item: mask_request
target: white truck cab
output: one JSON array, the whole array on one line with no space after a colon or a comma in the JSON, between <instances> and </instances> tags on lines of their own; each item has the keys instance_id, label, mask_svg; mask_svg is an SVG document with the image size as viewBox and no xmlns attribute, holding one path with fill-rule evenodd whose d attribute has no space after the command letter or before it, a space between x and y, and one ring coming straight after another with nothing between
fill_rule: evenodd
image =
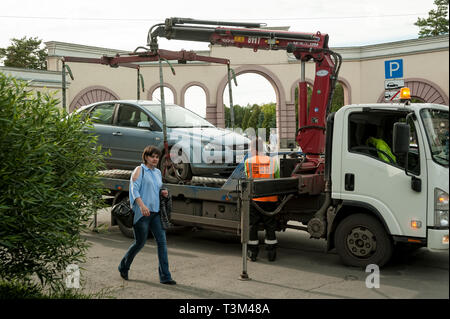
<instances>
[{"instance_id":1,"label":"white truck cab","mask_svg":"<svg viewBox=\"0 0 450 319\"><path fill-rule=\"evenodd\" d=\"M334 116L331 177L332 181L332 198L341 202L345 212L359 210L379 221L390 239L391 244L402 242L425 246L432 250L443 250L449 248L448 238L449 232L448 224L449 206L448 202L449 182L449 106L434 104L375 104L351 105L341 108ZM370 240L378 235L366 227L356 219L340 236L337 231L336 246L339 250L339 240L345 243L351 257L364 259L374 245L386 245L381 250L390 249L388 241ZM401 151L402 139L404 147Z\"/></svg>"}]
</instances>

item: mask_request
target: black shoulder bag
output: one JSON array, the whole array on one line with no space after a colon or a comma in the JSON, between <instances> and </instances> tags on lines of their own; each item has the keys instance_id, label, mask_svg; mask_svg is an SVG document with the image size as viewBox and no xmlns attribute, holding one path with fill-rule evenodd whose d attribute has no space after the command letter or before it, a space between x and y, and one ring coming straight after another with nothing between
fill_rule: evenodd
<instances>
[{"instance_id":1,"label":"black shoulder bag","mask_svg":"<svg viewBox=\"0 0 450 319\"><path fill-rule=\"evenodd\" d=\"M131 207L129 197L127 197L126 200L121 201L113 207L111 212L114 217L120 221L120 223L129 228L133 227L134 215L134 213ZM141 175L143 179L144 173L144 168L141 167L142 173Z\"/></svg>"}]
</instances>

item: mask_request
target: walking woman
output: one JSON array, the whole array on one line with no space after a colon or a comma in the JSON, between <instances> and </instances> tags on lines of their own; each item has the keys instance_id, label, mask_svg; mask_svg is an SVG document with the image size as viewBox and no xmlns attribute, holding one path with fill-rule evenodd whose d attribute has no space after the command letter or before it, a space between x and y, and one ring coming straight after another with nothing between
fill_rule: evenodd
<instances>
[{"instance_id":1,"label":"walking woman","mask_svg":"<svg viewBox=\"0 0 450 319\"><path fill-rule=\"evenodd\" d=\"M130 204L134 212L133 228L135 240L126 253L119 265L118 269L122 278L128 281L128 272L135 256L144 246L150 229L157 243L157 248L159 264L159 281L164 284L175 285L176 283L172 278L169 269L165 229L162 228L160 217L160 190L164 198L168 196L167 190L161 190L162 184L162 178L160 170L156 167L158 163L161 153L156 147L151 146L147 146L144 150L142 155L143 163L134 170L130 179L130 185L129 192Z\"/></svg>"}]
</instances>

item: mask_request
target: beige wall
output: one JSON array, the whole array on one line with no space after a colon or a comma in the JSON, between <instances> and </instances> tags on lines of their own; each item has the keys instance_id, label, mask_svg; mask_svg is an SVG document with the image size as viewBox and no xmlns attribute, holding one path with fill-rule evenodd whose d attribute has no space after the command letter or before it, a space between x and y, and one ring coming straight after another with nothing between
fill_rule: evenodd
<instances>
[{"instance_id":1,"label":"beige wall","mask_svg":"<svg viewBox=\"0 0 450 319\"><path fill-rule=\"evenodd\" d=\"M52 95L57 99L62 100L61 81L62 77L60 72L50 71L34 70L8 67L0 66L0 72L1 72L8 76L11 76L19 80L28 82L30 87L35 91L43 93L48 93Z\"/></svg>"},{"instance_id":2,"label":"beige wall","mask_svg":"<svg viewBox=\"0 0 450 319\"><path fill-rule=\"evenodd\" d=\"M437 90L443 97L444 104L448 105L449 87L449 36L435 37L356 47L332 48L343 56L343 62L338 79L344 84L345 102L355 104L377 102L384 91L384 61L399 58L403 58L404 80L423 81ZM264 76L273 86L277 95L277 121L282 144L295 135L294 91L300 78L300 63L283 51L257 51L228 47L212 46L209 51L196 52L198 54L230 59L232 68L239 74L251 72ZM207 98L207 119L219 126L224 126L223 105L223 93L227 82L226 65L195 62L186 64L174 64L177 75L173 76L169 68L164 64L164 78L166 85L174 90L174 99L177 104L183 105L184 93L189 86L195 84L204 88ZM67 104L73 106L77 99L91 88L95 88L108 91L110 95L122 99L137 99L137 70L123 67L115 69L102 65L67 62L76 78L68 83ZM60 58L64 56L97 57L104 55L112 56L117 53L124 55L125 51L57 42L46 42L49 53L48 64L53 76L61 70ZM150 99L152 93L159 85L159 74L158 65L154 63L141 64L141 72L144 77L146 92L141 93L141 99ZM314 78L315 63L307 62L306 67L306 80L311 83ZM88 102L94 102L96 96L85 97Z\"/></svg>"}]
</instances>

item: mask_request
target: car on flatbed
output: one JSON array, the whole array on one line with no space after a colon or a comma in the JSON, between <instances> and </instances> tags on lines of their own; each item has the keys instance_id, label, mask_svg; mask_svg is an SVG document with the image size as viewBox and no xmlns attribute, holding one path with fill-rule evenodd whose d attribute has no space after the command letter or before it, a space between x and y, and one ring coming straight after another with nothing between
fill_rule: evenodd
<instances>
[{"instance_id":1,"label":"car on flatbed","mask_svg":"<svg viewBox=\"0 0 450 319\"><path fill-rule=\"evenodd\" d=\"M220 175L225 176L231 174L239 162L243 159L249 148L250 140L241 135L226 129L218 128L197 114L183 107L173 104L165 105L166 113L166 120L167 136L171 157L175 164L173 169L167 170L164 177L167 182L176 182L175 168L181 180L189 180L193 175L206 176ZM98 136L98 143L106 150L110 150L110 156L105 156L105 163L108 169L133 169L142 162L141 155L144 148L148 145L157 146L163 153L159 164L161 169L164 157L163 125L161 104L150 101L140 100L117 100L97 102L82 107L75 112L81 113L90 118L93 124L93 133Z\"/></svg>"}]
</instances>

